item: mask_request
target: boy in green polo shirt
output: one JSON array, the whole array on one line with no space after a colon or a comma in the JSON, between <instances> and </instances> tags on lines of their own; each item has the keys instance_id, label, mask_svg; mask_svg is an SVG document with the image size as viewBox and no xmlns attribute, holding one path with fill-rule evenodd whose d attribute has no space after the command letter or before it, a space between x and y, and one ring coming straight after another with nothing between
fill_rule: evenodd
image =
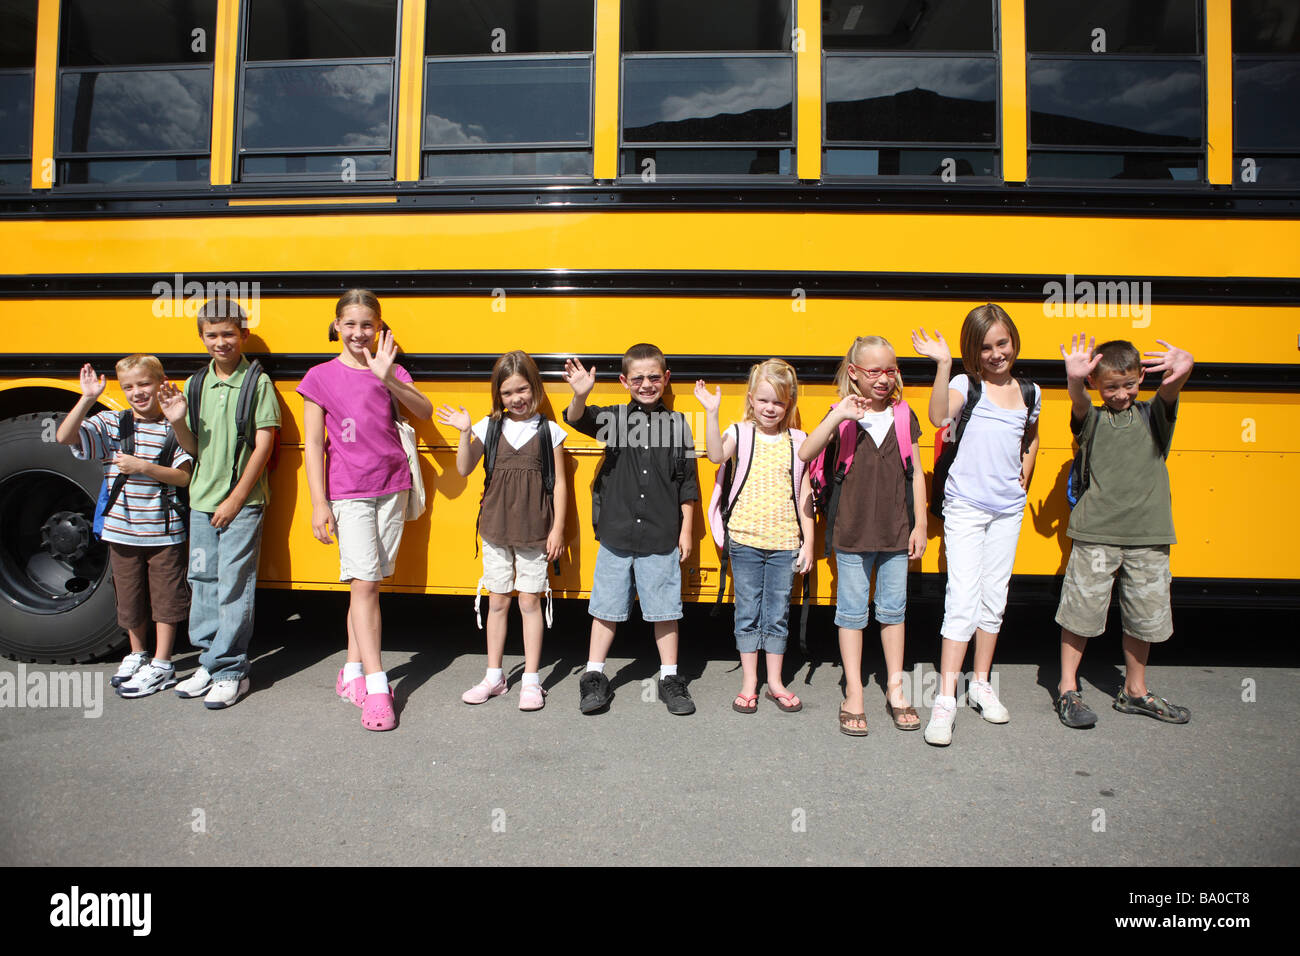
<instances>
[{"instance_id":1,"label":"boy in green polo shirt","mask_svg":"<svg viewBox=\"0 0 1300 956\"><path fill-rule=\"evenodd\" d=\"M249 686L247 650L251 639L263 517L269 493L266 471L281 418L278 401L269 378L258 374L251 398L251 442L241 441L236 424L237 407L251 365L242 355L243 342L248 337L247 316L236 302L213 299L200 308L197 319L199 334L212 361L204 372L187 381L182 391L167 383L160 395L165 415L171 423L180 445L197 461L190 485L190 582L193 592L189 621L189 641L201 650L199 670L175 687L180 698L204 697L208 709L228 708L247 693ZM197 401L198 415L190 415L190 405Z\"/></svg>"},{"instance_id":2,"label":"boy in green polo shirt","mask_svg":"<svg viewBox=\"0 0 1300 956\"><path fill-rule=\"evenodd\" d=\"M1069 353L1062 344L1072 408L1071 427L1080 445L1081 462L1079 496L1066 532L1073 541L1056 620L1061 626L1061 677L1056 709L1063 725L1078 729L1094 726L1098 716L1081 700L1076 675L1088 638L1104 633L1112 586L1119 578L1126 683L1112 705L1120 713L1145 715L1170 723L1188 723L1190 710L1149 693L1145 680L1150 645L1171 637L1169 548L1175 541L1166 457L1170 448L1180 393L1193 368L1192 355L1158 339L1168 351L1147 353L1145 360L1131 343L1119 339L1095 348L1082 334L1073 339ZM1147 372L1163 372L1159 388L1151 401L1138 402L1138 388ZM1104 405L1093 406L1086 387L1097 388Z\"/></svg>"}]
</instances>

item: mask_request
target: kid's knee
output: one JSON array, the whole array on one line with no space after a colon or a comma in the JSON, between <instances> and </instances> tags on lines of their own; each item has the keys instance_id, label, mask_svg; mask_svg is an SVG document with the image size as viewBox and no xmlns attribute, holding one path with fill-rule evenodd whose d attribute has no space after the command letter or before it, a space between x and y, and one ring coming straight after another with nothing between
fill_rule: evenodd
<instances>
[{"instance_id":1,"label":"kid's knee","mask_svg":"<svg viewBox=\"0 0 1300 956\"><path fill-rule=\"evenodd\" d=\"M520 592L518 596L518 602L521 613L528 614L539 613L541 606L541 601L537 594L526 592Z\"/></svg>"}]
</instances>

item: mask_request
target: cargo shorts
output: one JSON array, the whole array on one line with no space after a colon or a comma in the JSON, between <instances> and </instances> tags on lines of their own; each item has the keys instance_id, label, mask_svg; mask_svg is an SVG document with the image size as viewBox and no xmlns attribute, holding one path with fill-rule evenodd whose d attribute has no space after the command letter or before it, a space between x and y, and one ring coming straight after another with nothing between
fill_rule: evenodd
<instances>
[{"instance_id":1,"label":"cargo shorts","mask_svg":"<svg viewBox=\"0 0 1300 956\"><path fill-rule=\"evenodd\" d=\"M1166 641L1173 633L1170 593L1169 546L1139 547L1099 544L1075 541L1065 573L1056 620L1062 627L1083 637L1095 637L1105 632L1112 588L1117 578L1121 587L1119 595L1123 632L1135 638L1150 643Z\"/></svg>"}]
</instances>

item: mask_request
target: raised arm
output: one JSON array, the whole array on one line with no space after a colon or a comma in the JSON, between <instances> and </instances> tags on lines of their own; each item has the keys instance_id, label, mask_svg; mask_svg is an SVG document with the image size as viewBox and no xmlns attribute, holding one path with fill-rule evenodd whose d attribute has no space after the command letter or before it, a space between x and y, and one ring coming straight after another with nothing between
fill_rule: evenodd
<instances>
[{"instance_id":1,"label":"raised arm","mask_svg":"<svg viewBox=\"0 0 1300 956\"><path fill-rule=\"evenodd\" d=\"M719 413L721 401L720 386L714 393L710 393L705 382L697 379L694 392L697 399L706 410L706 455L712 464L721 464L730 458L735 450L735 440L729 435L724 435L720 432Z\"/></svg>"},{"instance_id":2,"label":"raised arm","mask_svg":"<svg viewBox=\"0 0 1300 956\"><path fill-rule=\"evenodd\" d=\"M80 443L80 427L88 413L98 400L106 388L106 376L96 376L91 365L86 362L80 372L80 383L82 395L74 407L59 425L56 431L56 440L61 444L77 447Z\"/></svg>"},{"instance_id":3,"label":"raised arm","mask_svg":"<svg viewBox=\"0 0 1300 956\"><path fill-rule=\"evenodd\" d=\"M566 359L563 377L573 390L573 397L564 414L565 420L571 424L576 424L583 416L587 399L594 387L596 368L586 369L577 358Z\"/></svg>"},{"instance_id":4,"label":"raised arm","mask_svg":"<svg viewBox=\"0 0 1300 956\"><path fill-rule=\"evenodd\" d=\"M1067 377L1067 387L1071 400L1071 416L1073 421L1081 421L1086 415L1092 404L1087 391L1087 380L1092 374L1100 361L1101 355L1095 351L1095 337L1088 339L1084 333L1072 336L1070 349L1068 353L1064 344L1059 347L1064 358Z\"/></svg>"},{"instance_id":5,"label":"raised arm","mask_svg":"<svg viewBox=\"0 0 1300 956\"><path fill-rule=\"evenodd\" d=\"M950 348L941 334L935 329L933 339L929 338L923 328L912 331L912 343L917 353L936 361L936 373L928 407L928 416L932 425L939 427L954 418L962 400L959 393L954 393L950 386L952 360Z\"/></svg>"},{"instance_id":6,"label":"raised arm","mask_svg":"<svg viewBox=\"0 0 1300 956\"><path fill-rule=\"evenodd\" d=\"M860 420L869 408L869 404L865 399L851 394L836 404L818 426L805 439L799 451L799 457L802 461L810 462L823 451L842 422L848 420Z\"/></svg>"},{"instance_id":7,"label":"raised arm","mask_svg":"<svg viewBox=\"0 0 1300 956\"><path fill-rule=\"evenodd\" d=\"M159 399L164 415L170 424L180 446L184 451L192 456L197 455L197 440L189 428L188 419L188 404L183 391L170 382L164 382L159 391Z\"/></svg>"},{"instance_id":8,"label":"raised arm","mask_svg":"<svg viewBox=\"0 0 1300 956\"><path fill-rule=\"evenodd\" d=\"M1148 372L1162 372L1163 376L1157 394L1171 408L1176 402L1181 389L1190 376L1194 363L1193 355L1162 340L1156 340L1159 344L1164 345L1167 351L1153 351L1145 353L1142 363Z\"/></svg>"},{"instance_id":9,"label":"raised arm","mask_svg":"<svg viewBox=\"0 0 1300 956\"><path fill-rule=\"evenodd\" d=\"M473 470L484 450L483 445L472 432L470 416L462 405L455 409L445 404L437 410L437 419L439 423L456 428L459 433L456 460L457 473L463 477L468 476Z\"/></svg>"}]
</instances>

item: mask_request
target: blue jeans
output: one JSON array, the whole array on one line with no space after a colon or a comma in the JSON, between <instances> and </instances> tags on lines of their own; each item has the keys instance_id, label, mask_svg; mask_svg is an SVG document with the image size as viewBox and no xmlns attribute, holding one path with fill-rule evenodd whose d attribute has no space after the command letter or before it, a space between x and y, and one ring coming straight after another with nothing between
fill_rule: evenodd
<instances>
[{"instance_id":1,"label":"blue jeans","mask_svg":"<svg viewBox=\"0 0 1300 956\"><path fill-rule=\"evenodd\" d=\"M190 643L201 649L200 663L215 680L244 678L250 669L247 651L253 633L255 596L263 521L262 506L244 507L227 527L219 531L210 525L211 514L191 511L189 547L190 557L189 578L192 594L189 622Z\"/></svg>"},{"instance_id":2,"label":"blue jeans","mask_svg":"<svg viewBox=\"0 0 1300 956\"><path fill-rule=\"evenodd\" d=\"M642 619L647 622L672 621L682 619L680 551L677 547L665 554L636 555L599 544L597 552L589 608L589 616L612 623L626 622L629 618L634 594L639 599Z\"/></svg>"},{"instance_id":3,"label":"blue jeans","mask_svg":"<svg viewBox=\"0 0 1300 956\"><path fill-rule=\"evenodd\" d=\"M774 654L784 654L787 645L789 610L795 563L799 552L791 549L774 551L749 547L730 542L729 547L735 599L735 635L738 652L751 653L761 650Z\"/></svg>"},{"instance_id":4,"label":"blue jeans","mask_svg":"<svg viewBox=\"0 0 1300 956\"><path fill-rule=\"evenodd\" d=\"M877 623L884 625L904 623L907 594L908 557L906 551L850 553L836 550L835 555L838 569L837 608L834 622L837 627L862 630L868 622L868 599L870 595L870 576L873 566L876 572L875 605Z\"/></svg>"}]
</instances>

